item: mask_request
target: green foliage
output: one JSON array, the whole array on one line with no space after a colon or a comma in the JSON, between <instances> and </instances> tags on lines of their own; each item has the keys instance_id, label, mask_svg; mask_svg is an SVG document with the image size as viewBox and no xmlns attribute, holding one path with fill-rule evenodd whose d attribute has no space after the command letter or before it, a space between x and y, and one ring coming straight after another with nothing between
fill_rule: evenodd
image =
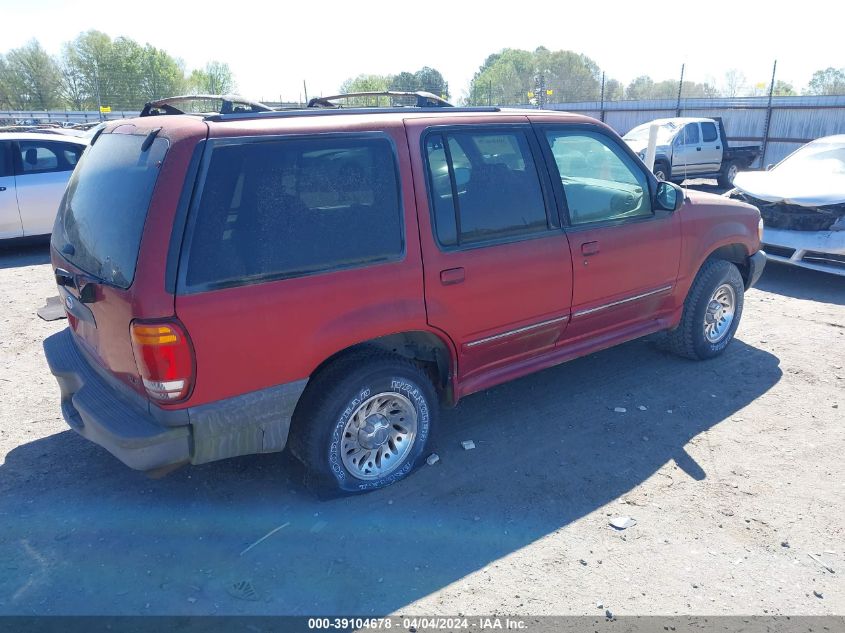
<instances>
[{"instance_id":1,"label":"green foliage","mask_svg":"<svg viewBox=\"0 0 845 633\"><path fill-rule=\"evenodd\" d=\"M18 49L10 50L5 57L5 61L0 68L0 97L15 109L39 109L44 110L56 107L60 102L60 75L56 64L36 40L32 40Z\"/></svg>"},{"instance_id":2,"label":"green foliage","mask_svg":"<svg viewBox=\"0 0 845 633\"><path fill-rule=\"evenodd\" d=\"M227 94L235 90L235 82L228 64L212 61L186 78L184 63L163 50L123 37L112 39L106 34L93 29L78 35L74 40L63 45L58 56L51 58L35 40L0 57L0 107L11 109L48 109L65 108L75 110L97 109L99 105L108 106L115 110L138 110L148 101L181 94L190 88L204 93Z\"/></svg>"},{"instance_id":3,"label":"green foliage","mask_svg":"<svg viewBox=\"0 0 845 633\"><path fill-rule=\"evenodd\" d=\"M568 51L552 51L540 46L534 52L517 49L505 49L488 57L476 73L471 83L467 103L471 105L514 105L526 103L529 99L528 93L537 91L539 77L544 82L545 90L552 90L552 95L541 95L544 100L560 101L599 100L601 84L601 72L596 62L584 55ZM615 85L611 89L618 91Z\"/></svg>"},{"instance_id":4,"label":"green foliage","mask_svg":"<svg viewBox=\"0 0 845 633\"><path fill-rule=\"evenodd\" d=\"M773 95L778 96L796 96L797 93L792 84L788 82L781 80L777 80L774 86Z\"/></svg>"},{"instance_id":5,"label":"green foliage","mask_svg":"<svg viewBox=\"0 0 845 633\"><path fill-rule=\"evenodd\" d=\"M625 98L629 100L644 100L677 99L679 85L677 80L663 80L656 83L650 76L640 76L631 81L625 91ZM698 83L684 80L681 92L681 98L692 98L715 97L719 96L719 90L708 83Z\"/></svg>"},{"instance_id":6,"label":"green foliage","mask_svg":"<svg viewBox=\"0 0 845 633\"><path fill-rule=\"evenodd\" d=\"M235 82L231 71L228 64L217 61L211 61L202 69L193 71L187 81L189 91L203 94L222 95L231 94L235 89Z\"/></svg>"},{"instance_id":7,"label":"green foliage","mask_svg":"<svg viewBox=\"0 0 845 633\"><path fill-rule=\"evenodd\" d=\"M817 71L813 74L806 93L813 95L845 95L845 68L837 68L829 67L829 68Z\"/></svg>"}]
</instances>

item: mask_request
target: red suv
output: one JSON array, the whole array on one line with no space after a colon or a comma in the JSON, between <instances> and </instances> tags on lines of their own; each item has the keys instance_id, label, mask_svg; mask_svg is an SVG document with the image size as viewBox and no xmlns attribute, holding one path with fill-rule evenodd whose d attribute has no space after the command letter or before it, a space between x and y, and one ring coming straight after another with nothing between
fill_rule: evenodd
<instances>
[{"instance_id":1,"label":"red suv","mask_svg":"<svg viewBox=\"0 0 845 633\"><path fill-rule=\"evenodd\" d=\"M158 115L111 123L93 140L70 180L52 235L52 262L70 327L44 341L47 360L62 389L62 413L71 427L133 468L149 471L289 448L318 483L353 493L381 487L405 477L423 458L441 404L453 407L463 396L619 343L663 330L671 349L700 360L719 355L733 338L743 310L743 292L759 278L765 261L760 245L761 219L756 207L658 181L612 130L592 118L548 111L428 107L358 109L312 108L293 111L194 115L164 108Z\"/></svg>"}]
</instances>

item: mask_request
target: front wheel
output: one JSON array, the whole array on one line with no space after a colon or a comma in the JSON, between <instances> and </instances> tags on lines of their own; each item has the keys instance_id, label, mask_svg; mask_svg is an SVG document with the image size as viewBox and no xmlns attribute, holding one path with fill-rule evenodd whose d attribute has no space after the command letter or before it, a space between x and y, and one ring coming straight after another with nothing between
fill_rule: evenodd
<instances>
[{"instance_id":1,"label":"front wheel","mask_svg":"<svg viewBox=\"0 0 845 633\"><path fill-rule=\"evenodd\" d=\"M668 346L673 352L691 359L703 359L712 358L722 353L734 337L741 318L744 302L744 283L737 267L732 263L722 260L708 260L699 271L686 298L680 324L667 335Z\"/></svg>"},{"instance_id":2,"label":"front wheel","mask_svg":"<svg viewBox=\"0 0 845 633\"><path fill-rule=\"evenodd\" d=\"M437 413L437 396L430 379L420 367L407 359L374 351L355 354L338 361L316 376L307 388L292 420L290 443L291 452L307 467L310 483L339 492L362 492L387 486L407 476L421 460Z\"/></svg>"}]
</instances>

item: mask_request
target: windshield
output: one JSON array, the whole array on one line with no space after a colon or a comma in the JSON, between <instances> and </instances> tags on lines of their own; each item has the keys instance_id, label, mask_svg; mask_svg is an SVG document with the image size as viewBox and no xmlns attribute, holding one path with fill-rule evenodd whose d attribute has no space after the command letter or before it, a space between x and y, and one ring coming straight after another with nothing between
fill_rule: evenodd
<instances>
[{"instance_id":1,"label":"windshield","mask_svg":"<svg viewBox=\"0 0 845 633\"><path fill-rule=\"evenodd\" d=\"M72 176L59 209L53 233L53 246L69 261L84 271L106 282L127 289L132 283L142 232L154 186L169 145L166 139L156 138L146 151L141 150L147 135L103 134L84 154Z\"/></svg>"},{"instance_id":2,"label":"windshield","mask_svg":"<svg viewBox=\"0 0 845 633\"><path fill-rule=\"evenodd\" d=\"M664 145L671 143L672 137L677 133L681 126L673 122L666 122L658 125L657 140L657 144ZM652 123L650 122L638 126L629 131L623 138L627 141L643 142L647 142L649 137L649 131Z\"/></svg>"},{"instance_id":3,"label":"windshield","mask_svg":"<svg viewBox=\"0 0 845 633\"><path fill-rule=\"evenodd\" d=\"M845 143L819 140L807 144L786 158L774 168L779 172L800 173L812 174L816 176L823 175L845 176Z\"/></svg>"}]
</instances>

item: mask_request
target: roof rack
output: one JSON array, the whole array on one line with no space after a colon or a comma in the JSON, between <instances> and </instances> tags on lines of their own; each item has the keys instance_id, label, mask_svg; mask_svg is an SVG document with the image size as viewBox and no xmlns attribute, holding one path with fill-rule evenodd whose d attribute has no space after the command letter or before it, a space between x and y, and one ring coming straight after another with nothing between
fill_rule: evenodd
<instances>
[{"instance_id":1,"label":"roof rack","mask_svg":"<svg viewBox=\"0 0 845 633\"><path fill-rule=\"evenodd\" d=\"M201 113L178 107L174 104L193 101L220 101L221 105L216 114L242 113L271 112L272 108L262 103L250 100L234 95L193 94L170 97L146 103L139 116L143 117L150 116L188 114L212 114L211 112Z\"/></svg>"},{"instance_id":2,"label":"roof rack","mask_svg":"<svg viewBox=\"0 0 845 633\"><path fill-rule=\"evenodd\" d=\"M323 97L316 97L309 100L307 106L309 108L339 108L344 107L331 101L342 99L385 96L394 97L416 97L415 107L455 107L444 99L426 91L389 91L373 91L349 93Z\"/></svg>"},{"instance_id":3,"label":"roof rack","mask_svg":"<svg viewBox=\"0 0 845 633\"><path fill-rule=\"evenodd\" d=\"M212 114L204 116L204 121L219 122L273 118L290 118L320 116L344 115L388 114L393 113L406 114L422 112L444 113L444 106L436 106L434 107L387 107L323 108L319 107L300 109L276 110L265 112L239 112L228 114ZM480 113L501 112L499 107L450 107L447 111L451 114L461 112Z\"/></svg>"}]
</instances>

